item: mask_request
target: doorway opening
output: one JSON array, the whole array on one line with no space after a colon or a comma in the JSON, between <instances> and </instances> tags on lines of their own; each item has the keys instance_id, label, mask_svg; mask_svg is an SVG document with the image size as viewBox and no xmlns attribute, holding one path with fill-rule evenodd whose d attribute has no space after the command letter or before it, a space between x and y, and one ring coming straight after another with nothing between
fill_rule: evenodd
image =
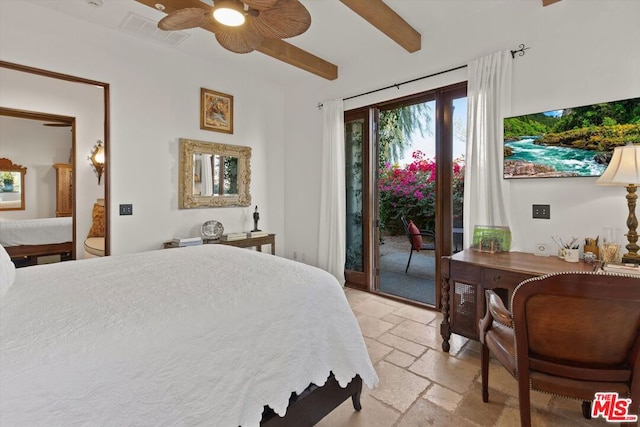
<instances>
[{"instance_id":1,"label":"doorway opening","mask_svg":"<svg viewBox=\"0 0 640 427\"><path fill-rule=\"evenodd\" d=\"M345 113L345 138L347 165L347 260L345 275L349 284L419 304L439 308L440 294L439 258L462 249L462 210L464 175L464 157L466 141L466 83L463 83Z\"/></svg>"}]
</instances>

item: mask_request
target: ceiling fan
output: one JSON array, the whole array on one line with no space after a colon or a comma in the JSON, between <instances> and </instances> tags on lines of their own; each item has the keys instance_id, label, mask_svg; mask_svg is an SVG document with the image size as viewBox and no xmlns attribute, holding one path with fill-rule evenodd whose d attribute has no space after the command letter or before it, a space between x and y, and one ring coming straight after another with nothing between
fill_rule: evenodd
<instances>
[{"instance_id":1,"label":"ceiling fan","mask_svg":"<svg viewBox=\"0 0 640 427\"><path fill-rule=\"evenodd\" d=\"M271 57L330 80L334 80L339 76L337 66L309 52L303 50L283 40L303 33L310 27L311 18L309 13L299 0L194 0L136 0L134 1L168 14L157 24L160 29L170 31L181 30L199 27L214 34L219 43L226 49L239 53L247 53L255 50ZM345 5L399 44L409 52L414 52L421 49L421 35L381 0L339 0ZM238 13L230 12L243 19L245 23L235 27L222 24L213 15L218 9L233 9Z\"/></svg>"},{"instance_id":2,"label":"ceiling fan","mask_svg":"<svg viewBox=\"0 0 640 427\"><path fill-rule=\"evenodd\" d=\"M248 53L259 47L265 39L282 39L296 36L303 33L310 27L311 17L307 9L297 0L215 0L212 7L199 1L198 7L184 7L186 2L177 2L173 0L165 0L163 4L159 3L154 6L161 11L167 11L168 15L161 19L158 24L158 28L167 31L182 30L199 27L205 28L214 33L217 40L221 46L230 51L237 53Z\"/></svg>"}]
</instances>

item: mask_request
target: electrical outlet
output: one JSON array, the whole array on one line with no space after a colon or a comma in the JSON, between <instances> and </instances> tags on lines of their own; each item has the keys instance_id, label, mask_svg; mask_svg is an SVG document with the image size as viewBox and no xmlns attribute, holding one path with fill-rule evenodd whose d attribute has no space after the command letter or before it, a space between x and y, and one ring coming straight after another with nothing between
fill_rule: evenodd
<instances>
[{"instance_id":1,"label":"electrical outlet","mask_svg":"<svg viewBox=\"0 0 640 427\"><path fill-rule=\"evenodd\" d=\"M533 216L531 216L535 219L550 219L550 205L546 204L544 205L540 205L534 204L533 207Z\"/></svg>"},{"instance_id":2,"label":"electrical outlet","mask_svg":"<svg viewBox=\"0 0 640 427\"><path fill-rule=\"evenodd\" d=\"M119 214L122 215L132 215L133 213L132 208L132 204L120 204L119 207Z\"/></svg>"}]
</instances>

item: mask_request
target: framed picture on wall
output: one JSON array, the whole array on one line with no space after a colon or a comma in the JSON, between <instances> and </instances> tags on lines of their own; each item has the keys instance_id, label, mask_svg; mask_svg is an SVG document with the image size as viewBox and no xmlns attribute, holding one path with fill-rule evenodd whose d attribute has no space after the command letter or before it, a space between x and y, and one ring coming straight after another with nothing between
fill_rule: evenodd
<instances>
[{"instance_id":1,"label":"framed picture on wall","mask_svg":"<svg viewBox=\"0 0 640 427\"><path fill-rule=\"evenodd\" d=\"M233 96L212 90L201 88L201 104L200 129L233 134Z\"/></svg>"},{"instance_id":2,"label":"framed picture on wall","mask_svg":"<svg viewBox=\"0 0 640 427\"><path fill-rule=\"evenodd\" d=\"M626 99L510 117L504 118L504 178L549 178L572 177L598 177L605 171L614 149L627 143L638 143L640 139L640 98Z\"/></svg>"}]
</instances>

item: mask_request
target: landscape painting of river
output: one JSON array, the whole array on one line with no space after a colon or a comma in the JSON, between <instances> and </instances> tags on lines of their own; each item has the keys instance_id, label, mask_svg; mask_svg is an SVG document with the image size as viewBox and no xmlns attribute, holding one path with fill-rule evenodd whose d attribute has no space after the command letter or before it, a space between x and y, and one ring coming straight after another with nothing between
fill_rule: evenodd
<instances>
[{"instance_id":1,"label":"landscape painting of river","mask_svg":"<svg viewBox=\"0 0 640 427\"><path fill-rule=\"evenodd\" d=\"M608 165L614 148L629 143L640 144L640 98L628 99L507 118L504 119L504 178L565 177L596 177L601 175Z\"/></svg>"}]
</instances>

